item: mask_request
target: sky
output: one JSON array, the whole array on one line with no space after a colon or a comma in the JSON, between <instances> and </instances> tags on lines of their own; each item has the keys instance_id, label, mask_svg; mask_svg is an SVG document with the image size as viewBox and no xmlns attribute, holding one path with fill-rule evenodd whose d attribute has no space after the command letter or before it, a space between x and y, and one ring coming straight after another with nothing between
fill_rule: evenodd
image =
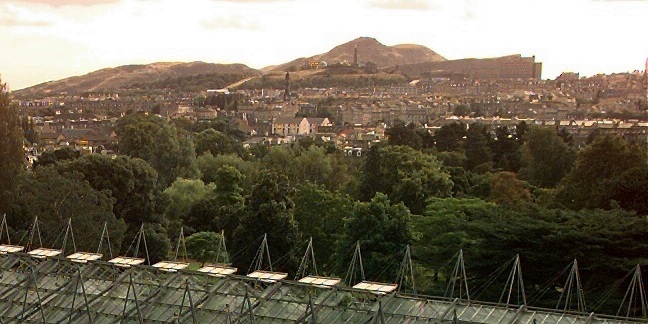
<instances>
[{"instance_id":1,"label":"sky","mask_svg":"<svg viewBox=\"0 0 648 324\"><path fill-rule=\"evenodd\" d=\"M14 90L44 82L87 73L103 68L131 64L202 61L213 63L242 63L256 69L326 52L336 46L362 36L371 37L386 45L409 43L427 46L448 59L497 57L512 54L535 55L537 61L543 62L543 79L553 79L563 71L578 72L585 75L643 70L648 56L648 0L314 0L0 0L0 77Z\"/></svg>"}]
</instances>

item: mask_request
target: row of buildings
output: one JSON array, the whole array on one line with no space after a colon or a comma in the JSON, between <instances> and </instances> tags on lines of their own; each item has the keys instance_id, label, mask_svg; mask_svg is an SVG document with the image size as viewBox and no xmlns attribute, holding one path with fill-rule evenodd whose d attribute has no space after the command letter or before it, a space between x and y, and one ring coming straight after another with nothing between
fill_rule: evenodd
<instances>
[{"instance_id":1,"label":"row of buildings","mask_svg":"<svg viewBox=\"0 0 648 324\"><path fill-rule=\"evenodd\" d=\"M391 124L384 121L370 122L372 123L335 124L328 118L306 117L276 117L259 127L248 123L246 119L239 119L239 129L248 134L250 139L243 144L249 146L257 144L277 145L292 142L303 137L311 137L333 142L340 148L365 149L384 138L385 131ZM493 135L497 127L505 126L512 130L522 122L532 126L550 127L567 132L572 135L574 146L584 146L591 134L618 134L625 138L635 140L648 140L648 121L630 120L565 118L561 119L529 118L476 117L447 115L440 115L433 119L426 119L425 122L411 121L433 134L443 126L452 123L462 123L468 125L479 123L489 125ZM119 139L113 129L117 118L105 118L98 115L66 113L58 115L53 118L32 117L33 126L38 138L38 149L43 150L55 149L64 146L69 146L84 152L93 153L109 152L116 147Z\"/></svg>"},{"instance_id":2,"label":"row of buildings","mask_svg":"<svg viewBox=\"0 0 648 324\"><path fill-rule=\"evenodd\" d=\"M535 61L535 56L529 57L524 57L517 54L508 56L494 58L478 59L473 58L432 62L427 62L410 64L399 67L400 71L408 75L417 76L425 76L435 78L486 80L511 79L531 79L540 80L542 72L542 63Z\"/></svg>"},{"instance_id":3,"label":"row of buildings","mask_svg":"<svg viewBox=\"0 0 648 324\"><path fill-rule=\"evenodd\" d=\"M480 122L496 125L526 121L531 124L563 128L571 133L578 144L593 132L612 132L628 137L647 136L645 120L615 120L605 115L610 112L631 112L641 114L648 110L648 100L645 96L647 81L645 75L639 72L597 76L584 78L574 73L566 73L554 80L541 80L533 76L542 68L532 58L512 56L471 65L470 60L465 62L447 61L433 63L445 64L448 69L459 63L466 70L463 76L425 68L419 78L407 84L377 87L292 88L290 97L280 89L257 89L229 91L227 96L236 96L236 105L223 109L198 103L195 99L204 93L162 93L130 97L113 95L93 96L88 95L74 96L64 94L47 98L16 100L22 115L31 117L43 148L71 145L93 153L115 145L118 139L112 131L116 119L127 113L140 111L157 114L170 119L181 118L196 122L224 116L238 119L241 130L255 138L251 142L274 144L288 142L300 136L318 136L345 146L350 138L374 141L381 138L381 127L388 126L398 120L426 127L432 132L447 122ZM490 65L484 72L478 67Z\"/></svg>"}]
</instances>

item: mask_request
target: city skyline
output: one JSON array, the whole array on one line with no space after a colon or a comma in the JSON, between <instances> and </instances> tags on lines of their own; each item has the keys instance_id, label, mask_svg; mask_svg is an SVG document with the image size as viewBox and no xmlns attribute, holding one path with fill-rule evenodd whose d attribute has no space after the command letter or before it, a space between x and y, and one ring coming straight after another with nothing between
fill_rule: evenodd
<instances>
[{"instance_id":1,"label":"city skyline","mask_svg":"<svg viewBox=\"0 0 648 324\"><path fill-rule=\"evenodd\" d=\"M510 54L535 55L543 64L543 78L554 78L564 71L578 72L584 75L642 70L648 53L648 42L641 42L641 32L648 27L643 17L648 11L648 0L515 1L369 0L315 2L290 0L198 0L186 3L168 0L9 0L0 5L0 48L7 49L0 54L0 74L13 90L44 82L82 74L104 68L130 64L142 64L164 61L201 61L213 63L242 63L257 69L303 57L323 53L338 45L362 36L373 37L385 45L411 43L426 46L448 59L497 57Z\"/></svg>"}]
</instances>

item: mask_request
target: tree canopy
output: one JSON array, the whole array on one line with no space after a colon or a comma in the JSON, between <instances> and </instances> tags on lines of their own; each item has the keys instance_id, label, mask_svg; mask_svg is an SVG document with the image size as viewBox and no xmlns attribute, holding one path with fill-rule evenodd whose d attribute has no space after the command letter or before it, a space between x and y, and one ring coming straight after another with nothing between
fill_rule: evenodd
<instances>
[{"instance_id":1,"label":"tree canopy","mask_svg":"<svg viewBox=\"0 0 648 324\"><path fill-rule=\"evenodd\" d=\"M439 162L434 156L423 153L406 146L381 146L372 148L367 156L362 169L359 186L359 195L362 200L368 200L378 192L386 194L392 202L402 202L415 214L421 213L424 208L425 200L430 197L447 197L451 195L452 184L449 174L443 171Z\"/></svg>"},{"instance_id":2,"label":"tree canopy","mask_svg":"<svg viewBox=\"0 0 648 324\"><path fill-rule=\"evenodd\" d=\"M534 185L546 188L554 188L562 178L570 171L573 164L574 154L567 144L558 135L555 130L550 128L532 127L526 134L526 141L522 147L522 158L525 166L520 170L521 177Z\"/></svg>"},{"instance_id":3,"label":"tree canopy","mask_svg":"<svg viewBox=\"0 0 648 324\"><path fill-rule=\"evenodd\" d=\"M16 178L24 168L25 162L25 157L23 147L23 132L20 126L20 120L17 110L10 105L9 94L6 84L0 79L0 180L0 208L0 212L6 211L8 207L6 199L2 198L5 191L12 190L15 183Z\"/></svg>"},{"instance_id":4,"label":"tree canopy","mask_svg":"<svg viewBox=\"0 0 648 324\"><path fill-rule=\"evenodd\" d=\"M78 173L96 190L105 190L109 196L114 198L114 211L116 216L137 227L143 222L161 222L161 215L156 214L156 196L158 192L156 185L157 181L157 172L147 163L141 159L124 156L111 157L97 154L90 154L76 159L68 160L55 168L62 173Z\"/></svg>"},{"instance_id":5,"label":"tree canopy","mask_svg":"<svg viewBox=\"0 0 648 324\"><path fill-rule=\"evenodd\" d=\"M618 136L607 135L596 138L593 143L578 152L573 170L562 180L558 189L557 197L564 205L574 209L589 208L595 208L610 209L615 207L613 200L622 207L644 214L647 212L645 203L648 199L645 176L648 172L646 161L647 152L644 144L630 144Z\"/></svg>"},{"instance_id":6,"label":"tree canopy","mask_svg":"<svg viewBox=\"0 0 648 324\"><path fill-rule=\"evenodd\" d=\"M99 245L104 223L108 225L110 232L110 241L113 245L113 250L118 251L124 235L125 225L122 220L118 220L113 213L113 200L108 192L95 190L78 173L63 175L59 174L53 167L41 167L30 173L21 175L17 182L17 187L12 197L11 210L7 213L8 219L16 234L15 241L27 245L28 231L37 216L42 237L43 246L62 248L63 238L62 234L69 218L72 223L77 251L96 251ZM73 251L71 236L66 245L66 252ZM33 241L32 246L41 244Z\"/></svg>"},{"instance_id":7,"label":"tree canopy","mask_svg":"<svg viewBox=\"0 0 648 324\"><path fill-rule=\"evenodd\" d=\"M268 249L275 252L275 261L282 260L278 263L273 263L275 270L294 272L298 263L296 252L293 248L301 241L297 225L293 217L294 204L291 198L292 190L286 177L271 171L265 171L261 176L260 181L254 186L245 209L241 216L239 224L234 233L231 246L240 253L232 260L234 265L238 267L248 269L252 263L257 246L248 246L253 242L260 242L260 238L267 234Z\"/></svg>"},{"instance_id":8,"label":"tree canopy","mask_svg":"<svg viewBox=\"0 0 648 324\"><path fill-rule=\"evenodd\" d=\"M203 266L207 262L225 261L228 259L226 253L222 248L221 243L221 235L214 232L199 232L193 234L187 238L185 243L188 255L191 258L202 263Z\"/></svg>"},{"instance_id":9,"label":"tree canopy","mask_svg":"<svg viewBox=\"0 0 648 324\"><path fill-rule=\"evenodd\" d=\"M345 261L344 265L350 264L352 255L349 250L358 242L360 242L364 267L367 271L368 280L386 282L390 282L396 277L405 248L415 240L410 226L411 214L403 203L392 204L386 195L378 193L370 202L357 202L353 208L353 212L344 224L345 234L339 242L339 253L340 259Z\"/></svg>"}]
</instances>

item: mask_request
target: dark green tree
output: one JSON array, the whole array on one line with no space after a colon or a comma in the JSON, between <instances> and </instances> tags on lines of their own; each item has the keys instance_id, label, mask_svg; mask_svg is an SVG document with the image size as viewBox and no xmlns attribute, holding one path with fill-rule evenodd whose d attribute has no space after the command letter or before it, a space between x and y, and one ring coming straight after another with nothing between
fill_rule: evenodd
<instances>
[{"instance_id":1,"label":"dark green tree","mask_svg":"<svg viewBox=\"0 0 648 324\"><path fill-rule=\"evenodd\" d=\"M42 166L57 165L68 160L72 160L81 157L81 152L69 146L65 146L52 150L43 151L33 165L34 168Z\"/></svg>"},{"instance_id":2,"label":"dark green tree","mask_svg":"<svg viewBox=\"0 0 648 324\"><path fill-rule=\"evenodd\" d=\"M595 139L593 143L578 152L573 170L564 178L558 189L557 196L560 202L572 209L591 208L611 209L618 205L629 210L635 210L643 213L645 204L648 199L645 187L646 161L647 152L645 146L639 144L633 145L616 135L605 135ZM627 196L623 193L631 193Z\"/></svg>"},{"instance_id":3,"label":"dark green tree","mask_svg":"<svg viewBox=\"0 0 648 324\"><path fill-rule=\"evenodd\" d=\"M129 114L119 119L115 128L116 133L119 138L119 152L123 154L149 161L154 153L154 145L159 138L157 136L160 129L165 123L164 119L155 115L137 114Z\"/></svg>"},{"instance_id":4,"label":"dark green tree","mask_svg":"<svg viewBox=\"0 0 648 324\"><path fill-rule=\"evenodd\" d=\"M466 105L461 104L454 107L453 111L453 115L456 116L469 116L472 112L470 108Z\"/></svg>"},{"instance_id":5,"label":"dark green tree","mask_svg":"<svg viewBox=\"0 0 648 324\"><path fill-rule=\"evenodd\" d=\"M96 251L101 237L104 222L108 223L113 251L118 251L124 235L125 227L123 221L117 219L113 213L113 202L108 192L104 192L93 189L83 178L80 174L68 174L64 176L60 174L52 167L40 167L32 172L24 174L18 178L17 184L12 196L12 208L7 214L9 224L21 237L25 234L37 216L44 246L61 249L63 241L63 231L69 219L71 219L77 251ZM66 243L66 251L70 253L73 249L71 236ZM35 241L31 244L40 244ZM16 241L21 238L17 236Z\"/></svg>"},{"instance_id":6,"label":"dark green tree","mask_svg":"<svg viewBox=\"0 0 648 324\"><path fill-rule=\"evenodd\" d=\"M517 178L515 173L504 171L495 174L492 178L491 182L490 199L489 200L501 205L514 205L519 203L531 201L531 194L526 183L518 179Z\"/></svg>"},{"instance_id":7,"label":"dark green tree","mask_svg":"<svg viewBox=\"0 0 648 324\"><path fill-rule=\"evenodd\" d=\"M297 225L293 218L294 205L291 198L292 190L286 177L270 171L262 172L260 180L254 187L245 211L241 216L240 222L231 241L232 250L237 256L233 258L233 265L244 271L250 268L256 251L256 246L250 247L250 242L260 242L260 238L266 233L271 257L275 260L273 270L284 271L294 273L298 262L297 253L294 249L300 241L300 237Z\"/></svg>"},{"instance_id":8,"label":"dark green tree","mask_svg":"<svg viewBox=\"0 0 648 324\"><path fill-rule=\"evenodd\" d=\"M179 237L181 226L187 224L191 210L200 200L205 199L208 195L212 193L215 188L214 184L205 185L201 180L193 179L178 179L169 186L163 193L167 202L164 214L165 218L168 222L167 227L167 231L171 239ZM185 235L194 231L185 231Z\"/></svg>"},{"instance_id":9,"label":"dark green tree","mask_svg":"<svg viewBox=\"0 0 648 324\"><path fill-rule=\"evenodd\" d=\"M449 167L453 167L466 168L467 159L465 155L461 152L451 151L446 151L444 152L439 152L434 155L444 166Z\"/></svg>"},{"instance_id":10,"label":"dark green tree","mask_svg":"<svg viewBox=\"0 0 648 324\"><path fill-rule=\"evenodd\" d=\"M147 259L146 264L150 261L151 265L164 260L169 260L169 255L171 251L171 242L165 229L161 224L155 223L144 223L144 236L140 237L140 233L142 224L136 227L132 225L126 232L125 237L120 251L120 255L129 256L135 256L139 258Z\"/></svg>"},{"instance_id":11,"label":"dark green tree","mask_svg":"<svg viewBox=\"0 0 648 324\"><path fill-rule=\"evenodd\" d=\"M199 178L200 173L196 163L196 157L194 147L192 141L187 137L179 137L175 127L171 125L163 125L156 134L156 139L153 145L152 154L150 158L150 163L158 172L158 187L165 188L178 178Z\"/></svg>"},{"instance_id":12,"label":"dark green tree","mask_svg":"<svg viewBox=\"0 0 648 324\"><path fill-rule=\"evenodd\" d=\"M426 199L430 197L446 197L451 195L452 183L449 175L441 169L441 163L433 156L418 151L406 146L387 146L372 148L363 165L358 191L360 199L366 201L370 199L378 192L384 193L395 203L402 202L416 215L423 211Z\"/></svg>"},{"instance_id":13,"label":"dark green tree","mask_svg":"<svg viewBox=\"0 0 648 324\"><path fill-rule=\"evenodd\" d=\"M318 270L331 274L336 270L340 270L338 260L334 257L335 251L335 242L345 234L344 229L344 221L350 217L353 211L354 201L347 195L329 191L322 187L311 183L304 183L297 187L293 199L295 204L294 217L298 225L303 238L305 239L312 237L315 254L317 261Z\"/></svg>"},{"instance_id":14,"label":"dark green tree","mask_svg":"<svg viewBox=\"0 0 648 324\"><path fill-rule=\"evenodd\" d=\"M218 203L225 205L243 204L245 200L242 195L243 190L240 184L244 180L245 176L238 171L234 166L224 165L217 171L215 180L216 190L216 198L218 199Z\"/></svg>"},{"instance_id":15,"label":"dark green tree","mask_svg":"<svg viewBox=\"0 0 648 324\"><path fill-rule=\"evenodd\" d=\"M260 161L264 167L286 177L290 181L296 181L295 171L298 167L296 158L298 151L293 150L290 146L271 146L267 153Z\"/></svg>"},{"instance_id":16,"label":"dark green tree","mask_svg":"<svg viewBox=\"0 0 648 324\"><path fill-rule=\"evenodd\" d=\"M217 182L217 172L224 166L231 166L237 169L242 174L244 178L239 184L243 189L244 195L251 193L252 187L257 181L259 177L261 166L255 161L247 161L238 156L232 154L215 156L210 153L205 153L197 158L197 164L202 176L202 180L206 183Z\"/></svg>"},{"instance_id":17,"label":"dark green tree","mask_svg":"<svg viewBox=\"0 0 648 324\"><path fill-rule=\"evenodd\" d=\"M185 224L195 231L205 231L224 232L228 242L233 236L235 231L238 226L240 218L245 211L245 201L241 184L245 178L234 166L224 165L217 170L212 184L215 188L210 192L195 203L191 208L187 216Z\"/></svg>"},{"instance_id":18,"label":"dark green tree","mask_svg":"<svg viewBox=\"0 0 648 324\"><path fill-rule=\"evenodd\" d=\"M475 278L485 278L497 268L504 264L516 254L520 254L524 273L524 282L529 295L538 295L547 280L547 274L559 274L575 257L582 266L580 275L589 300L607 300L611 295L604 296L609 293L608 278L622 278L630 268L641 262L642 253L648 246L648 224L640 217L621 211L584 210L579 212L540 209L531 205L522 205L515 208L501 206L495 213L484 214L482 218L474 216L460 226L469 230L476 243L466 254L468 272ZM497 301L507 276L502 276L478 297L482 299ZM543 304L537 306L555 306L560 293L552 290L542 297ZM600 308L610 312L616 311L623 295L616 297ZM472 286L483 284L483 280L474 280ZM613 303L612 309L607 307Z\"/></svg>"},{"instance_id":19,"label":"dark green tree","mask_svg":"<svg viewBox=\"0 0 648 324\"><path fill-rule=\"evenodd\" d=\"M433 149L434 147L435 149L435 139L433 134L431 130L423 128L419 128L418 130L417 128L417 133L420 137L422 142L422 147L421 147L424 151L428 151Z\"/></svg>"},{"instance_id":20,"label":"dark green tree","mask_svg":"<svg viewBox=\"0 0 648 324\"><path fill-rule=\"evenodd\" d=\"M452 197L463 197L467 195L471 186L471 178L475 175L462 167L447 166L443 166L441 171L448 173L450 177L452 184Z\"/></svg>"},{"instance_id":21,"label":"dark green tree","mask_svg":"<svg viewBox=\"0 0 648 324\"><path fill-rule=\"evenodd\" d=\"M157 202L156 198L159 193L156 186L157 180L157 172L147 163L140 159L121 155L114 158L97 154L91 154L76 159L64 161L55 168L63 174L69 174L77 173L82 175L84 180L88 181L91 187L99 191L106 191L114 200L113 210L117 218L122 219L131 226L137 228L144 222L160 223L163 219L157 211Z\"/></svg>"},{"instance_id":22,"label":"dark green tree","mask_svg":"<svg viewBox=\"0 0 648 324\"><path fill-rule=\"evenodd\" d=\"M493 158L494 168L499 170L517 172L520 167L521 159L519 147L521 142L516 138L516 134L511 133L511 132L507 126L498 126L495 131L495 138L490 143Z\"/></svg>"},{"instance_id":23,"label":"dark green tree","mask_svg":"<svg viewBox=\"0 0 648 324\"><path fill-rule=\"evenodd\" d=\"M196 153L200 155L206 152L209 152L214 155L225 154L235 154L241 156L243 149L241 142L227 135L213 129L214 128L209 128L195 135Z\"/></svg>"},{"instance_id":24,"label":"dark green tree","mask_svg":"<svg viewBox=\"0 0 648 324\"><path fill-rule=\"evenodd\" d=\"M235 139L239 142L243 142L249 137L246 133L239 129L239 121L233 118L225 117L218 117L208 121L204 121L198 122L193 125L193 132L198 133L208 129L213 129L231 138Z\"/></svg>"},{"instance_id":25,"label":"dark green tree","mask_svg":"<svg viewBox=\"0 0 648 324\"><path fill-rule=\"evenodd\" d=\"M557 133L557 134L563 141L563 142L569 146L573 146L573 135L564 127L562 127Z\"/></svg>"},{"instance_id":26,"label":"dark green tree","mask_svg":"<svg viewBox=\"0 0 648 324\"><path fill-rule=\"evenodd\" d=\"M227 260L226 252L219 247L221 239L221 235L214 232L197 232L186 238L186 245L188 256L196 261L201 262L203 266L207 262L214 262L218 259L220 261Z\"/></svg>"},{"instance_id":27,"label":"dark green tree","mask_svg":"<svg viewBox=\"0 0 648 324\"><path fill-rule=\"evenodd\" d=\"M515 130L515 138L521 143L523 143L526 139L525 133L529 130L530 126L524 121L521 121L516 125Z\"/></svg>"},{"instance_id":28,"label":"dark green tree","mask_svg":"<svg viewBox=\"0 0 648 324\"><path fill-rule=\"evenodd\" d=\"M32 119L28 117L24 117L22 118L21 119L21 128L23 129L24 135L25 140L29 143L34 144L38 144L39 140L39 138L38 134L34 128L34 124L33 119Z\"/></svg>"},{"instance_id":29,"label":"dark green tree","mask_svg":"<svg viewBox=\"0 0 648 324\"><path fill-rule=\"evenodd\" d=\"M175 126L177 130L179 135L183 136L192 135L193 131L191 130L193 129L195 125L194 121L190 120L186 118L176 118L171 121L171 123Z\"/></svg>"},{"instance_id":30,"label":"dark green tree","mask_svg":"<svg viewBox=\"0 0 648 324\"><path fill-rule=\"evenodd\" d=\"M161 224L155 223L146 223L144 229L147 243L147 247L149 252L149 256L151 264L154 264L161 261L169 259L169 254L171 250L171 243L168 235L165 229Z\"/></svg>"},{"instance_id":31,"label":"dark green tree","mask_svg":"<svg viewBox=\"0 0 648 324\"><path fill-rule=\"evenodd\" d=\"M423 144L421 136L418 134L416 125L412 123L406 124L401 120L396 120L393 125L386 130L385 134L388 140L388 145L394 145L409 146L415 149L420 150Z\"/></svg>"},{"instance_id":32,"label":"dark green tree","mask_svg":"<svg viewBox=\"0 0 648 324\"><path fill-rule=\"evenodd\" d=\"M532 127L526 134L526 142L522 147L522 157L524 166L520 170L520 177L528 181L534 185L546 188L550 188L555 187L558 183L570 170L572 166L574 158L574 153L566 143L557 135L555 130L550 128Z\"/></svg>"},{"instance_id":33,"label":"dark green tree","mask_svg":"<svg viewBox=\"0 0 648 324\"><path fill-rule=\"evenodd\" d=\"M352 247L359 241L361 245L364 269L366 270L367 280L386 282L392 282L397 275L400 263L406 246L415 240L411 228L411 215L408 209L402 203L392 204L386 195L379 193L369 202L357 202L354 207L352 215L345 223L345 234L339 241L338 245L339 257L345 267L350 264L352 256ZM345 270L344 266L341 271Z\"/></svg>"},{"instance_id":34,"label":"dark green tree","mask_svg":"<svg viewBox=\"0 0 648 324\"><path fill-rule=\"evenodd\" d=\"M440 276L449 276L453 266L450 262L460 249L469 249L476 243L476 239L465 225L473 216L496 212L497 205L478 199L432 198L428 200L425 212L421 215L412 215L412 227L420 239L413 244L413 258L427 269L433 273L433 282L430 293L443 294L446 287L445 283L436 284Z\"/></svg>"},{"instance_id":35,"label":"dark green tree","mask_svg":"<svg viewBox=\"0 0 648 324\"><path fill-rule=\"evenodd\" d=\"M8 202L2 198L5 191L12 190L16 178L24 168L25 164L25 154L23 148L23 135L17 110L10 105L9 94L6 84L0 79L0 180L0 212L6 211Z\"/></svg>"},{"instance_id":36,"label":"dark green tree","mask_svg":"<svg viewBox=\"0 0 648 324\"><path fill-rule=\"evenodd\" d=\"M212 192L215 189L215 185L205 185L201 180L193 179L178 179L169 186L164 192L170 202L166 207L165 215L167 219L185 219L192 207L198 200L202 199Z\"/></svg>"},{"instance_id":37,"label":"dark green tree","mask_svg":"<svg viewBox=\"0 0 648 324\"><path fill-rule=\"evenodd\" d=\"M489 199L491 192L491 187L492 183L493 173L475 174L469 173L469 179L470 187L468 188L467 195L468 197L472 197L479 198L485 200Z\"/></svg>"},{"instance_id":38,"label":"dark green tree","mask_svg":"<svg viewBox=\"0 0 648 324\"><path fill-rule=\"evenodd\" d=\"M607 183L606 190L609 199L618 203L620 207L626 210L631 210L641 215L648 215L648 164L645 163L639 166L636 166L624 172L618 177L616 177Z\"/></svg>"},{"instance_id":39,"label":"dark green tree","mask_svg":"<svg viewBox=\"0 0 648 324\"><path fill-rule=\"evenodd\" d=\"M239 224L240 218L245 211L245 200L242 194L243 190L240 185L245 178L237 169L231 166L224 165L216 172L215 188L211 193L200 200L191 208L186 224L193 229L203 231L207 230L220 232L224 231L227 239L230 240Z\"/></svg>"},{"instance_id":40,"label":"dark green tree","mask_svg":"<svg viewBox=\"0 0 648 324\"><path fill-rule=\"evenodd\" d=\"M347 170L347 164L342 161L340 152L335 152L328 155L325 148L313 145L301 151L295 159L295 167L287 176L295 183L299 183L310 182L325 186L328 190L338 190L344 187L349 180L350 176Z\"/></svg>"},{"instance_id":41,"label":"dark green tree","mask_svg":"<svg viewBox=\"0 0 648 324\"><path fill-rule=\"evenodd\" d=\"M467 136L467 129L466 125L462 123L457 123L455 122L450 124L444 125L436 132L435 137L436 146L439 151L459 151L463 150L466 136Z\"/></svg>"},{"instance_id":42,"label":"dark green tree","mask_svg":"<svg viewBox=\"0 0 648 324\"><path fill-rule=\"evenodd\" d=\"M487 125L480 123L473 123L468 129L466 134L465 151L467 162L467 168L470 170L474 170L477 166L484 165L491 162L491 151L490 146L491 138L488 127Z\"/></svg>"},{"instance_id":43,"label":"dark green tree","mask_svg":"<svg viewBox=\"0 0 648 324\"><path fill-rule=\"evenodd\" d=\"M248 159L261 159L265 157L269 152L270 150L270 146L263 144L255 144L257 145L252 145L246 150L247 152L246 154Z\"/></svg>"}]
</instances>

